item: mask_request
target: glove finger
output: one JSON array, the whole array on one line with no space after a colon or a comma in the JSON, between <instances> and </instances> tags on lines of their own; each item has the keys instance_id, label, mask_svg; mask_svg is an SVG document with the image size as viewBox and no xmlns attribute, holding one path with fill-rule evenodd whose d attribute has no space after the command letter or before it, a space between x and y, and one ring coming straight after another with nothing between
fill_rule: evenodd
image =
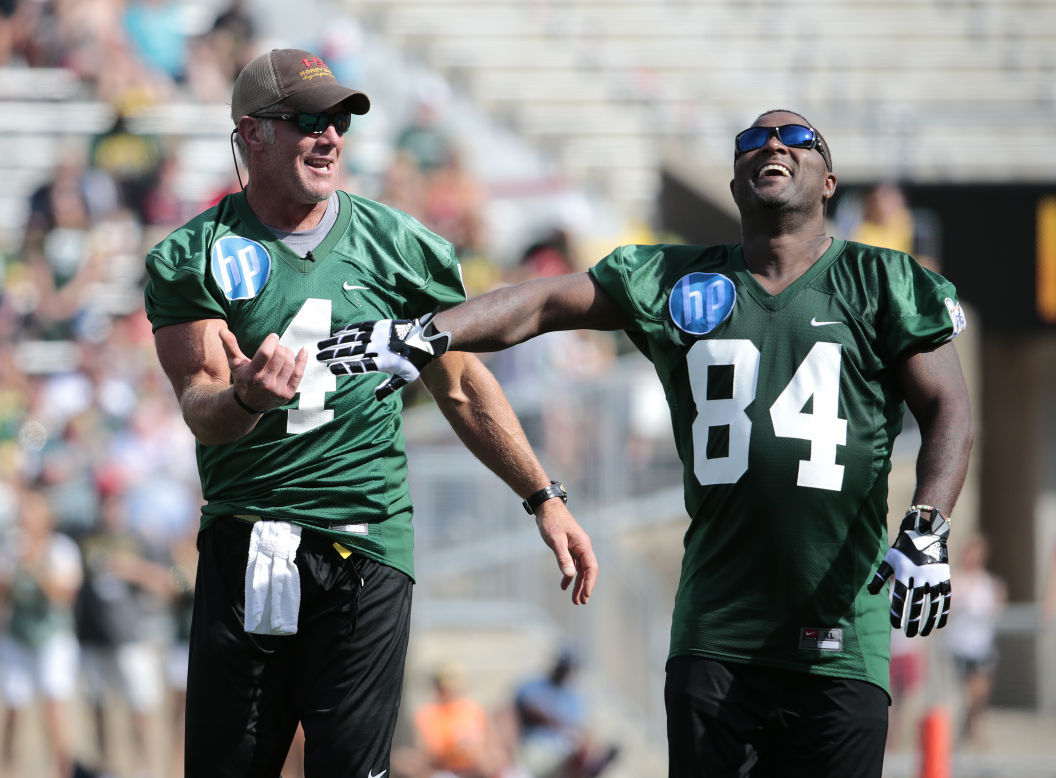
<instances>
[{"instance_id":1,"label":"glove finger","mask_svg":"<svg viewBox=\"0 0 1056 778\"><path fill-rule=\"evenodd\" d=\"M346 347L335 346L328 349L324 349L317 352L316 359L321 362L328 363L340 358L349 356L350 349Z\"/></svg>"},{"instance_id":2,"label":"glove finger","mask_svg":"<svg viewBox=\"0 0 1056 778\"><path fill-rule=\"evenodd\" d=\"M408 383L403 377L397 375L393 375L375 389L375 394L376 400L381 400L394 393Z\"/></svg>"},{"instance_id":3,"label":"glove finger","mask_svg":"<svg viewBox=\"0 0 1056 778\"><path fill-rule=\"evenodd\" d=\"M374 360L369 358L365 358L339 362L334 362L329 365L330 372L336 375L354 375L371 372L377 372L377 366Z\"/></svg>"},{"instance_id":4,"label":"glove finger","mask_svg":"<svg viewBox=\"0 0 1056 778\"><path fill-rule=\"evenodd\" d=\"M881 562L867 588L869 592L874 595L880 592L886 582L894 571L892 566L885 560Z\"/></svg>"},{"instance_id":5,"label":"glove finger","mask_svg":"<svg viewBox=\"0 0 1056 778\"><path fill-rule=\"evenodd\" d=\"M943 606L936 625L936 629L941 629L946 625L951 607L952 603L952 590L948 581L943 588L942 600Z\"/></svg>"},{"instance_id":6,"label":"glove finger","mask_svg":"<svg viewBox=\"0 0 1056 778\"><path fill-rule=\"evenodd\" d=\"M892 627L896 629L902 629L907 591L905 584L895 578L891 599L890 618Z\"/></svg>"},{"instance_id":7,"label":"glove finger","mask_svg":"<svg viewBox=\"0 0 1056 778\"><path fill-rule=\"evenodd\" d=\"M331 336L317 342L317 348L321 350L332 348L346 343L355 342L364 342L370 340L370 332L365 332L361 330L346 328L335 333Z\"/></svg>"},{"instance_id":8,"label":"glove finger","mask_svg":"<svg viewBox=\"0 0 1056 778\"><path fill-rule=\"evenodd\" d=\"M367 353L368 343L357 343L357 344L338 346L333 349L329 359L344 359L355 358L361 355L370 356L376 356L376 354Z\"/></svg>"},{"instance_id":9,"label":"glove finger","mask_svg":"<svg viewBox=\"0 0 1056 778\"><path fill-rule=\"evenodd\" d=\"M937 617L944 598L940 594L936 587L928 587L929 601L927 612L919 633L921 637L925 637L930 634L936 623Z\"/></svg>"},{"instance_id":10,"label":"glove finger","mask_svg":"<svg viewBox=\"0 0 1056 778\"><path fill-rule=\"evenodd\" d=\"M364 321L354 322L335 332L334 335L339 335L357 333L369 333L373 331L374 327L378 323L377 320L362 320Z\"/></svg>"},{"instance_id":11,"label":"glove finger","mask_svg":"<svg viewBox=\"0 0 1056 778\"><path fill-rule=\"evenodd\" d=\"M910 578L907 597L909 610L905 623L905 633L909 638L917 635L919 630L921 615L925 599L928 590L926 584L919 587L915 587L913 578Z\"/></svg>"}]
</instances>

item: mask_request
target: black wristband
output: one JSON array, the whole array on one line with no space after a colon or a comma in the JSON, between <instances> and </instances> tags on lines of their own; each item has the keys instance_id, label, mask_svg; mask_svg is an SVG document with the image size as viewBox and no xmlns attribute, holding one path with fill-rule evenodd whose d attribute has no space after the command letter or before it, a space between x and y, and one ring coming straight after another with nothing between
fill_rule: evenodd
<instances>
[{"instance_id":1,"label":"black wristband","mask_svg":"<svg viewBox=\"0 0 1056 778\"><path fill-rule=\"evenodd\" d=\"M555 481L551 481L550 485L539 490L528 496L522 501L522 505L528 514L533 515L539 506L544 502L553 498L560 498L562 502L567 503L567 491L562 483Z\"/></svg>"},{"instance_id":2,"label":"black wristband","mask_svg":"<svg viewBox=\"0 0 1056 778\"><path fill-rule=\"evenodd\" d=\"M241 399L234 385L232 385L232 394L234 400L238 406L251 415L262 415L264 411L257 410L251 407Z\"/></svg>"}]
</instances>

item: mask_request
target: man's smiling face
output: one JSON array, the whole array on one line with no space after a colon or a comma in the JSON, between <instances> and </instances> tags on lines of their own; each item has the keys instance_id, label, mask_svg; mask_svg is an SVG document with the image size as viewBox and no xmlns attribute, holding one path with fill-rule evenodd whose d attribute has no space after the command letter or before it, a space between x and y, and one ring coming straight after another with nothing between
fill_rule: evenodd
<instances>
[{"instance_id":1,"label":"man's smiling face","mask_svg":"<svg viewBox=\"0 0 1056 778\"><path fill-rule=\"evenodd\" d=\"M738 207L742 213L758 209L809 209L820 208L824 201L835 191L835 176L827 170L825 159L816 148L797 148L784 145L772 132L765 144L759 148L740 153L735 160L731 191ZM759 127L779 127L789 124L807 124L804 118L795 113L780 111L761 115L752 126Z\"/></svg>"},{"instance_id":2,"label":"man's smiling face","mask_svg":"<svg viewBox=\"0 0 1056 778\"><path fill-rule=\"evenodd\" d=\"M337 188L340 169L340 158L344 143L344 136L338 134L331 123L324 132L316 135L303 132L292 122L273 120L275 131L275 142L264 147L257 166L258 183L265 185L274 196L281 196L299 204L310 204L327 200Z\"/></svg>"}]
</instances>

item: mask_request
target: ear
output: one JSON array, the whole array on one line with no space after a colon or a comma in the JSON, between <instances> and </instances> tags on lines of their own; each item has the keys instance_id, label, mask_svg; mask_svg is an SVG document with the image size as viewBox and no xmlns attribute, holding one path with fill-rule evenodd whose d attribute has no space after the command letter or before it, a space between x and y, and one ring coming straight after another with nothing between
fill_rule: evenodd
<instances>
[{"instance_id":1,"label":"ear","mask_svg":"<svg viewBox=\"0 0 1056 778\"><path fill-rule=\"evenodd\" d=\"M827 201L833 197L836 190L837 178L835 174L831 172L826 174L824 191L823 195L823 199Z\"/></svg>"},{"instance_id":2,"label":"ear","mask_svg":"<svg viewBox=\"0 0 1056 778\"><path fill-rule=\"evenodd\" d=\"M244 116L239 119L236 129L238 134L246 144L248 146L260 144L264 142L259 129L259 124L257 120L248 116Z\"/></svg>"}]
</instances>

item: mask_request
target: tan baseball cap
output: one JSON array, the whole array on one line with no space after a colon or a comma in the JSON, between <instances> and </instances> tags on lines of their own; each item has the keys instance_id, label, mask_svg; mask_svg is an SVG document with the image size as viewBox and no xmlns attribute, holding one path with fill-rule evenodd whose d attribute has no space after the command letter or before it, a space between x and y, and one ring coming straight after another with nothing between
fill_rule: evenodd
<instances>
[{"instance_id":1,"label":"tan baseball cap","mask_svg":"<svg viewBox=\"0 0 1056 778\"><path fill-rule=\"evenodd\" d=\"M323 60L308 51L296 49L274 49L257 57L244 67L235 81L232 94L231 115L236 125L242 116L254 114L278 103L298 112L311 113L322 112L340 105L352 113L361 115L368 112L371 102L366 94L341 85Z\"/></svg>"}]
</instances>

